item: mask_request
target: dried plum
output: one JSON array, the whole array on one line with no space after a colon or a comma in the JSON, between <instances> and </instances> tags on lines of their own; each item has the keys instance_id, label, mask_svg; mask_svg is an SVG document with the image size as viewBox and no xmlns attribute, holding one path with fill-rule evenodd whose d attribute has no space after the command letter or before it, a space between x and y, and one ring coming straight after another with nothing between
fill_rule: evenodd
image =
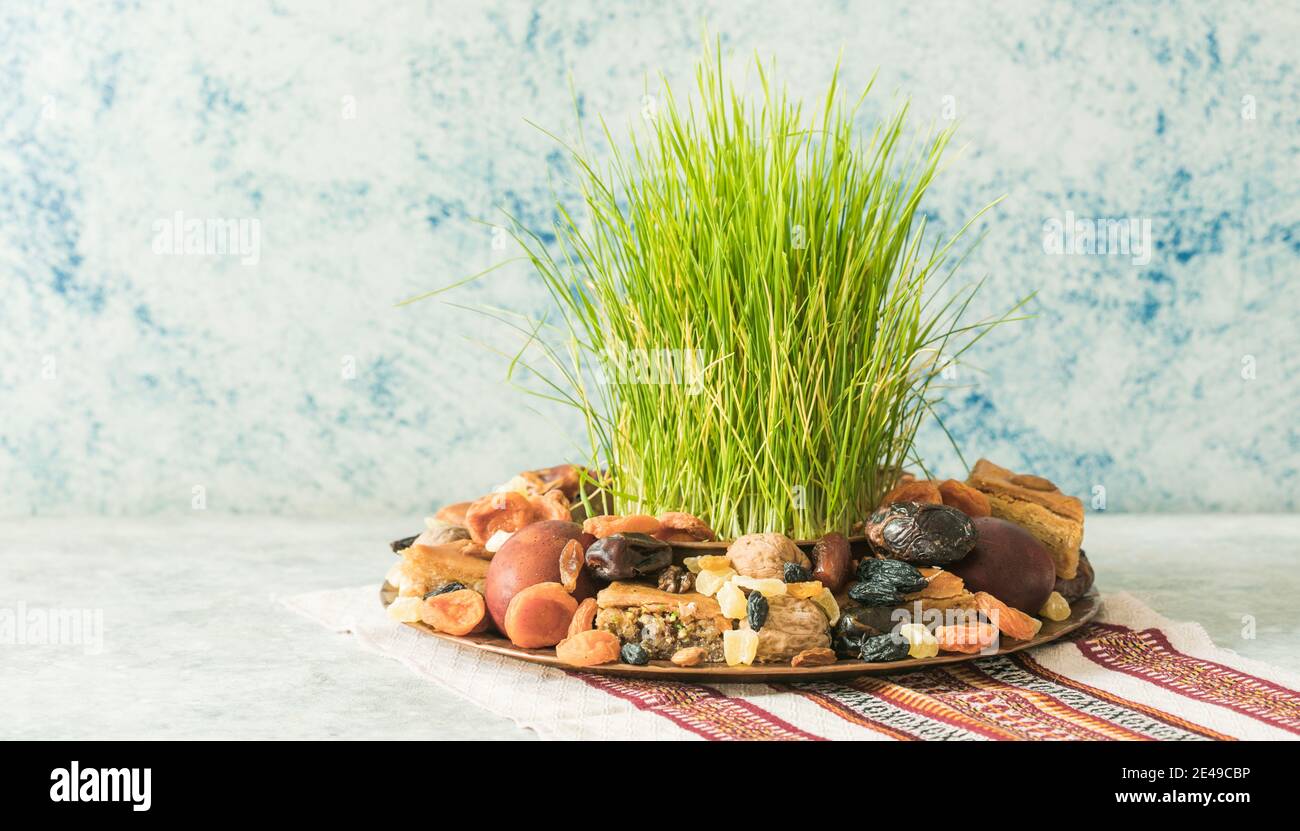
<instances>
[{"instance_id":1,"label":"dried plum","mask_svg":"<svg viewBox=\"0 0 1300 831\"><path fill-rule=\"evenodd\" d=\"M808 568L794 562L785 562L783 565L783 580L787 583L795 583L808 582L813 579L812 575Z\"/></svg>"},{"instance_id":2,"label":"dried plum","mask_svg":"<svg viewBox=\"0 0 1300 831\"><path fill-rule=\"evenodd\" d=\"M637 643L630 642L622 645L620 652L620 656L623 662L628 664L640 666L648 664L650 660L650 656L646 649Z\"/></svg>"},{"instance_id":3,"label":"dried plum","mask_svg":"<svg viewBox=\"0 0 1300 831\"><path fill-rule=\"evenodd\" d=\"M871 515L866 524L866 534L874 552L887 558L920 565L943 565L961 560L969 553L976 541L977 535L974 524L968 516L954 508L939 504L923 504L912 502L896 502L879 509Z\"/></svg>"},{"instance_id":4,"label":"dried plum","mask_svg":"<svg viewBox=\"0 0 1300 831\"><path fill-rule=\"evenodd\" d=\"M842 658L856 659L861 657L861 637L843 636L836 636L833 641L832 646L837 655Z\"/></svg>"},{"instance_id":5,"label":"dried plum","mask_svg":"<svg viewBox=\"0 0 1300 831\"><path fill-rule=\"evenodd\" d=\"M920 591L929 584L920 571L908 563L896 560L864 558L858 566L858 576L861 581L891 586L897 591L904 594Z\"/></svg>"},{"instance_id":6,"label":"dried plum","mask_svg":"<svg viewBox=\"0 0 1300 831\"><path fill-rule=\"evenodd\" d=\"M895 634L888 633L880 635L864 637L861 641L860 648L860 656L862 660L869 663L898 661L905 659L909 656L909 644L907 640Z\"/></svg>"},{"instance_id":7,"label":"dried plum","mask_svg":"<svg viewBox=\"0 0 1300 831\"><path fill-rule=\"evenodd\" d=\"M751 630L756 631L760 630L767 620L769 612L769 602L760 592L750 592L747 602L747 619Z\"/></svg>"},{"instance_id":8,"label":"dried plum","mask_svg":"<svg viewBox=\"0 0 1300 831\"><path fill-rule=\"evenodd\" d=\"M605 581L625 580L652 575L672 564L672 547L667 543L644 534L627 533L611 535L595 541L585 552L585 564L596 576Z\"/></svg>"},{"instance_id":9,"label":"dried plum","mask_svg":"<svg viewBox=\"0 0 1300 831\"><path fill-rule=\"evenodd\" d=\"M894 606L902 603L903 599L897 590L889 583L874 581L860 581L851 585L848 591L848 597L864 606Z\"/></svg>"},{"instance_id":10,"label":"dried plum","mask_svg":"<svg viewBox=\"0 0 1300 831\"><path fill-rule=\"evenodd\" d=\"M464 584L458 581L452 581L440 587L427 592L422 599L427 599L431 597L454 591L462 590L467 588Z\"/></svg>"},{"instance_id":11,"label":"dried plum","mask_svg":"<svg viewBox=\"0 0 1300 831\"><path fill-rule=\"evenodd\" d=\"M837 637L844 637L859 640L865 636L881 634L881 630L873 623L872 619L877 613L873 610L862 607L844 610L835 626L835 633Z\"/></svg>"}]
</instances>

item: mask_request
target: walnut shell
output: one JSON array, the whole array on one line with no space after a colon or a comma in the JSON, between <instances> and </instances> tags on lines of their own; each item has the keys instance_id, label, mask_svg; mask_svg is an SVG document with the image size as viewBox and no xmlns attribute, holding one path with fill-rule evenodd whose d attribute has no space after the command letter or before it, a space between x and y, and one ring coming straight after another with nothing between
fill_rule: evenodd
<instances>
[{"instance_id":1,"label":"walnut shell","mask_svg":"<svg viewBox=\"0 0 1300 831\"><path fill-rule=\"evenodd\" d=\"M808 558L789 538L777 533L745 534L735 540L726 551L733 567L740 574L747 577L784 579L783 566L784 562L793 562L811 570L811 563Z\"/></svg>"},{"instance_id":2,"label":"walnut shell","mask_svg":"<svg viewBox=\"0 0 1300 831\"><path fill-rule=\"evenodd\" d=\"M769 611L767 619L758 631L759 640L755 660L766 662L787 661L807 649L829 647L831 641L828 629L829 623L825 613L811 599L798 599L788 595L779 595L768 598ZM749 628L748 620L742 622L742 628Z\"/></svg>"}]
</instances>

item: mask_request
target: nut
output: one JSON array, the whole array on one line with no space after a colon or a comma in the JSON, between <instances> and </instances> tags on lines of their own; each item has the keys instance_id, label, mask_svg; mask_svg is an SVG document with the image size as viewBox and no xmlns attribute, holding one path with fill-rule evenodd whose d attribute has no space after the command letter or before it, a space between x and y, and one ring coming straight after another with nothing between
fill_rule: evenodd
<instances>
[{"instance_id":1,"label":"nut","mask_svg":"<svg viewBox=\"0 0 1300 831\"><path fill-rule=\"evenodd\" d=\"M703 662L706 656L705 650L700 647L688 647L676 651L671 657L671 662L676 665L682 667L691 667L696 666Z\"/></svg>"},{"instance_id":2,"label":"nut","mask_svg":"<svg viewBox=\"0 0 1300 831\"><path fill-rule=\"evenodd\" d=\"M789 538L777 533L758 533L744 535L736 539L726 551L736 572L747 577L784 580L783 566L784 562L793 562L810 569L811 564L807 557Z\"/></svg>"},{"instance_id":3,"label":"nut","mask_svg":"<svg viewBox=\"0 0 1300 831\"><path fill-rule=\"evenodd\" d=\"M682 566L672 565L660 571L657 580L658 588L662 591L673 593L684 593L692 591L694 584L694 575Z\"/></svg>"}]
</instances>

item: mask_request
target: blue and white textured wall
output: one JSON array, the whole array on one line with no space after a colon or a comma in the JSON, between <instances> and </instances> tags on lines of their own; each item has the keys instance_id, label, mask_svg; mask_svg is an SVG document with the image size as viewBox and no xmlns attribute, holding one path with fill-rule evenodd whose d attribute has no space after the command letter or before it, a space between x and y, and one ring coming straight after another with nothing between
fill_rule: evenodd
<instances>
[{"instance_id":1,"label":"blue and white textured wall","mask_svg":"<svg viewBox=\"0 0 1300 831\"><path fill-rule=\"evenodd\" d=\"M699 50L702 19L738 58L774 56L796 94L821 91L839 53L847 87L858 88L880 67L872 114L909 95L919 121L959 117L965 154L940 180L927 207L941 232L1004 192L967 274L990 277L980 311L992 311L1035 289L1034 319L991 335L962 368L944 413L964 452L1048 475L1083 497L1104 485L1109 510L1295 510L1300 503L1300 274L1300 95L1294 66L1300 23L1294 4L1182 3L613 3L123 2L5 3L0 17L0 514L189 512L198 484L210 510L317 515L411 511L480 491L517 470L570 456L577 425L507 389L502 360L466 337L509 348L500 331L437 301L396 309L393 303L503 259L482 220L504 207L540 229L549 217L551 179L565 172L555 145L523 119L565 132L600 113L615 125L638 119L648 75L685 83ZM1068 217L1150 220L1152 250L1071 255L1072 225L1058 254L1043 234ZM542 287L523 267L509 267L454 298L536 314L547 305ZM179 219L233 219L242 254L187 253L170 245ZM961 473L943 438L927 430L923 448L944 474Z\"/></svg>"}]
</instances>

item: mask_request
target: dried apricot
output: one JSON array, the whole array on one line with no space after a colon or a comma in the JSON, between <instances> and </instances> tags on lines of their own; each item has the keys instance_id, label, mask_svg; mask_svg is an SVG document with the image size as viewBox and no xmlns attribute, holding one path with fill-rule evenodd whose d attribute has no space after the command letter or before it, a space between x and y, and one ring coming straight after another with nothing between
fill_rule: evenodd
<instances>
[{"instance_id":1,"label":"dried apricot","mask_svg":"<svg viewBox=\"0 0 1300 831\"><path fill-rule=\"evenodd\" d=\"M909 598L914 597L936 599L955 597L961 594L964 590L964 580L954 573L935 568L920 569L927 580L926 587L914 595L908 595Z\"/></svg>"},{"instance_id":2,"label":"dried apricot","mask_svg":"<svg viewBox=\"0 0 1300 831\"><path fill-rule=\"evenodd\" d=\"M471 589L462 589L430 596L423 601L420 616L421 620L438 631L457 636L463 636L479 629L486 617L486 605L482 595Z\"/></svg>"},{"instance_id":3,"label":"dried apricot","mask_svg":"<svg viewBox=\"0 0 1300 831\"><path fill-rule=\"evenodd\" d=\"M986 517L991 515L991 507L988 498L984 493L965 483L954 479L949 479L939 484L938 488L943 504L957 509L971 518Z\"/></svg>"},{"instance_id":4,"label":"dried apricot","mask_svg":"<svg viewBox=\"0 0 1300 831\"><path fill-rule=\"evenodd\" d=\"M977 592L975 596L977 607L1000 631L1010 637L1020 640L1029 640L1036 636L1042 625L1042 621L1032 617L1019 610L1009 606L987 592Z\"/></svg>"},{"instance_id":5,"label":"dried apricot","mask_svg":"<svg viewBox=\"0 0 1300 831\"><path fill-rule=\"evenodd\" d=\"M465 523L473 542L483 545L499 530L515 532L537 520L536 511L526 497L518 492L508 491L488 495L473 503L468 509L465 516Z\"/></svg>"},{"instance_id":6,"label":"dried apricot","mask_svg":"<svg viewBox=\"0 0 1300 831\"><path fill-rule=\"evenodd\" d=\"M682 512L663 512L657 518L660 524L660 530L655 533L658 538L672 542L691 542L712 541L716 539L714 531L701 520L690 514Z\"/></svg>"},{"instance_id":7,"label":"dried apricot","mask_svg":"<svg viewBox=\"0 0 1300 831\"><path fill-rule=\"evenodd\" d=\"M652 535L656 534L661 528L659 520L652 516L641 514L624 516L605 515L588 518L583 522L583 531L598 538L603 538L615 534L638 533Z\"/></svg>"},{"instance_id":8,"label":"dried apricot","mask_svg":"<svg viewBox=\"0 0 1300 831\"><path fill-rule=\"evenodd\" d=\"M594 666L619 660L620 654L620 639L610 631L589 629L577 633L559 642L556 646L556 656L565 663L577 667Z\"/></svg>"},{"instance_id":9,"label":"dried apricot","mask_svg":"<svg viewBox=\"0 0 1300 831\"><path fill-rule=\"evenodd\" d=\"M578 606L569 625L567 636L571 637L579 632L593 629L594 620L598 610L597 601L593 598L585 598Z\"/></svg>"},{"instance_id":10,"label":"dried apricot","mask_svg":"<svg viewBox=\"0 0 1300 831\"><path fill-rule=\"evenodd\" d=\"M537 517L537 521L556 520L568 522L572 520L571 508L568 500L561 490L552 490L543 494L527 497Z\"/></svg>"},{"instance_id":11,"label":"dried apricot","mask_svg":"<svg viewBox=\"0 0 1300 831\"><path fill-rule=\"evenodd\" d=\"M520 591L510 600L504 619L505 633L514 645L524 648L552 647L565 637L579 604L559 583L545 582L532 585Z\"/></svg>"},{"instance_id":12,"label":"dried apricot","mask_svg":"<svg viewBox=\"0 0 1300 831\"><path fill-rule=\"evenodd\" d=\"M885 506L898 502L907 502L937 504L943 503L941 494L938 485L930 480L919 480L902 482L889 491L881 501L880 505Z\"/></svg>"}]
</instances>

